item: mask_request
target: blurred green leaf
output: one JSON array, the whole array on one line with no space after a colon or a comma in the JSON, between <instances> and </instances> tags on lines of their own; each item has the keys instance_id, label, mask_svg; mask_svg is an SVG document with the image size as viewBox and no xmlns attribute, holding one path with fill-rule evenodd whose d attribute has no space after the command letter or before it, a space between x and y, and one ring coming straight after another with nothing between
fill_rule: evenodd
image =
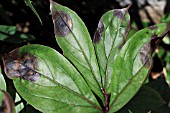
<instances>
[{"instance_id":1,"label":"blurred green leaf","mask_svg":"<svg viewBox=\"0 0 170 113\"><path fill-rule=\"evenodd\" d=\"M0 41L5 41L11 43L15 43L16 44L28 41L34 40L35 38L31 35L25 33L19 32L16 31L16 27L14 26L12 26L0 25Z\"/></svg>"},{"instance_id":2,"label":"blurred green leaf","mask_svg":"<svg viewBox=\"0 0 170 113\"><path fill-rule=\"evenodd\" d=\"M169 44L170 46L170 37L168 35L163 38L163 42L166 44Z\"/></svg>"},{"instance_id":3,"label":"blurred green leaf","mask_svg":"<svg viewBox=\"0 0 170 113\"><path fill-rule=\"evenodd\" d=\"M0 67L0 90L2 90L6 91L6 83L2 74L1 69L1 65ZM0 102L1 102L1 101L0 100Z\"/></svg>"},{"instance_id":4,"label":"blurred green leaf","mask_svg":"<svg viewBox=\"0 0 170 113\"><path fill-rule=\"evenodd\" d=\"M30 0L24 0L27 6L29 6L34 13L36 15L42 25L42 21L39 15L32 4L32 1Z\"/></svg>"},{"instance_id":5,"label":"blurred green leaf","mask_svg":"<svg viewBox=\"0 0 170 113\"><path fill-rule=\"evenodd\" d=\"M21 100L20 96L19 96L17 92L16 95L15 99L16 107L15 105L16 113L19 113L24 107L24 105L22 101Z\"/></svg>"},{"instance_id":6,"label":"blurred green leaf","mask_svg":"<svg viewBox=\"0 0 170 113\"><path fill-rule=\"evenodd\" d=\"M168 13L162 17L161 22L166 22L170 23L170 13Z\"/></svg>"}]
</instances>

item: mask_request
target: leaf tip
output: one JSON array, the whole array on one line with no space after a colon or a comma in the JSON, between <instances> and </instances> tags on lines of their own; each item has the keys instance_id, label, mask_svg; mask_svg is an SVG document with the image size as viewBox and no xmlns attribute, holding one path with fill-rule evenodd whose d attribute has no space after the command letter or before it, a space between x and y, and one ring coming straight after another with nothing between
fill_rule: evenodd
<instances>
[{"instance_id":1,"label":"leaf tip","mask_svg":"<svg viewBox=\"0 0 170 113\"><path fill-rule=\"evenodd\" d=\"M115 9L113 13L115 14L112 14L116 17L121 19L124 20L126 19L125 15L127 14L130 7L131 7L132 3L131 2L128 6L128 7L121 9Z\"/></svg>"}]
</instances>

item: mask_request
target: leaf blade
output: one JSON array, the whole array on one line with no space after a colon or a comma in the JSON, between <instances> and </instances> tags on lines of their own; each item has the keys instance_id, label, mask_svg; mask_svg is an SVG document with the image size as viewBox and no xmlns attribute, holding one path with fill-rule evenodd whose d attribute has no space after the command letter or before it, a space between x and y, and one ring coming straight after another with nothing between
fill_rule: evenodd
<instances>
[{"instance_id":1,"label":"leaf blade","mask_svg":"<svg viewBox=\"0 0 170 113\"><path fill-rule=\"evenodd\" d=\"M127 8L121 9L117 9L109 11L102 16L99 22L98 27L93 39L94 45L98 60L103 81L104 87L107 90L110 84L110 79L113 72L113 63L117 55L120 51L122 47L126 41L126 37L129 31L130 25L130 17L128 13L128 8L129 10L130 4Z\"/></svg>"},{"instance_id":2,"label":"leaf blade","mask_svg":"<svg viewBox=\"0 0 170 113\"><path fill-rule=\"evenodd\" d=\"M112 77L112 82L114 82L109 90L116 95L112 95L111 100L111 107L110 112L114 112L118 110L130 100L136 93L139 89L143 83L148 74L150 69L151 69L152 61L151 54L155 48L155 44L156 45L160 42L163 37L170 29L169 24L168 24L162 23L164 24L157 24L157 25L146 28L138 32L132 37L128 41L122 49L115 61L116 66L114 68L114 73Z\"/></svg>"},{"instance_id":3,"label":"leaf blade","mask_svg":"<svg viewBox=\"0 0 170 113\"><path fill-rule=\"evenodd\" d=\"M29 6L34 13L37 17L39 20L39 21L41 24L42 26L42 21L39 15L32 4L32 1L28 0L24 0L27 6Z\"/></svg>"},{"instance_id":4,"label":"leaf blade","mask_svg":"<svg viewBox=\"0 0 170 113\"><path fill-rule=\"evenodd\" d=\"M68 58L75 66L84 77L90 87L96 95L98 95L103 101L103 96L101 88L102 88L101 79L97 62L94 50L90 36L87 30L87 29L82 21L77 15L76 13L66 7L60 5L52 1L50 2L51 6L50 6L52 14L52 17L54 25L54 30L57 42L62 50L63 50L64 56Z\"/></svg>"},{"instance_id":5,"label":"leaf blade","mask_svg":"<svg viewBox=\"0 0 170 113\"><path fill-rule=\"evenodd\" d=\"M1 65L0 68L0 90L2 90L6 91L6 83L1 71Z\"/></svg>"},{"instance_id":6,"label":"leaf blade","mask_svg":"<svg viewBox=\"0 0 170 113\"><path fill-rule=\"evenodd\" d=\"M12 51L14 52L9 54L11 55L10 56L16 55L14 57L9 59L10 63L13 58L14 63L18 62L24 66L28 66L30 70L26 73L24 73L26 69L22 71L19 72L25 74L21 75L13 75L9 73L13 73L15 72L8 71L9 64L7 60L4 60L6 69L6 73L9 78L15 78L14 80L14 84L17 90L22 96L29 103L39 110L44 112L51 111L60 112L64 110L63 106L69 109L73 107L77 108L77 110L83 110L87 107L90 111L96 111L100 112L100 108L98 103L95 97L86 83L83 78L75 68L64 57L54 50L50 48L45 46L35 45L30 45L19 48L19 50ZM15 65L14 67L14 71L18 71L24 68L24 67L20 68L16 70ZM48 103L49 103L48 107L44 107ZM44 54L44 51L46 51L46 54ZM7 59L9 57L7 57L3 59ZM15 60L19 58L19 61ZM37 101L39 101L39 104L37 104ZM33 73L33 75L29 74Z\"/></svg>"}]
</instances>

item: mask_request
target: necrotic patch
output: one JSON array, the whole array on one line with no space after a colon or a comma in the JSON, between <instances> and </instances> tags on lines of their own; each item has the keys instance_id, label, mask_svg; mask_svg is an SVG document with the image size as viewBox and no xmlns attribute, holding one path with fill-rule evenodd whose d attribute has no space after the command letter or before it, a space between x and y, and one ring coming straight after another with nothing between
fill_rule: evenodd
<instances>
[{"instance_id":1,"label":"necrotic patch","mask_svg":"<svg viewBox=\"0 0 170 113\"><path fill-rule=\"evenodd\" d=\"M34 56L30 54L24 53L26 54L20 53L18 51L18 49L15 50L11 52L3 58L4 66L6 75L10 78L17 78L17 77L32 81L33 82L37 81L39 79L40 75L37 71L38 65L37 58Z\"/></svg>"},{"instance_id":2,"label":"necrotic patch","mask_svg":"<svg viewBox=\"0 0 170 113\"><path fill-rule=\"evenodd\" d=\"M73 24L72 25L72 20L70 16L66 13L62 11L61 12L57 11L53 11L52 13L52 17L54 25L54 32L56 36L66 36L71 32Z\"/></svg>"},{"instance_id":3,"label":"necrotic patch","mask_svg":"<svg viewBox=\"0 0 170 113\"><path fill-rule=\"evenodd\" d=\"M99 20L97 31L95 32L93 42L96 43L100 41L102 36L102 32L104 31L104 26L102 20L100 18L100 22Z\"/></svg>"},{"instance_id":4,"label":"necrotic patch","mask_svg":"<svg viewBox=\"0 0 170 113\"><path fill-rule=\"evenodd\" d=\"M149 68L151 65L151 56L150 45L147 43L143 44L145 45L140 49L140 59L142 63L144 66L144 67Z\"/></svg>"}]
</instances>

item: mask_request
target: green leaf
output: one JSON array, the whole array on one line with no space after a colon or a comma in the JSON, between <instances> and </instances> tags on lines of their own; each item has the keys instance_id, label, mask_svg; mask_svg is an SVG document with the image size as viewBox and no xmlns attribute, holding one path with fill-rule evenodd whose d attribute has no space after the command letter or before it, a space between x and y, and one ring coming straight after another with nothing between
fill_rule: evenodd
<instances>
[{"instance_id":1,"label":"green leaf","mask_svg":"<svg viewBox=\"0 0 170 113\"><path fill-rule=\"evenodd\" d=\"M16 30L16 26L12 26L0 25L0 41L6 41L7 42L16 44L24 42L34 40L32 39L36 39L31 35L22 33L23 32L17 32Z\"/></svg>"},{"instance_id":2,"label":"green leaf","mask_svg":"<svg viewBox=\"0 0 170 113\"><path fill-rule=\"evenodd\" d=\"M15 107L17 113L19 113L24 107L24 105L22 101L21 100L20 95L19 97L18 93L16 93L15 102L16 103L17 103Z\"/></svg>"},{"instance_id":3,"label":"green leaf","mask_svg":"<svg viewBox=\"0 0 170 113\"><path fill-rule=\"evenodd\" d=\"M126 38L128 34L130 27L130 17L128 13L128 8L129 10L130 4L127 8L121 9L117 9L109 11L105 14L102 17L99 22L98 27L93 40L97 56L98 62L100 67L100 71L102 76L102 81L104 85L104 89L106 89L110 86L111 82L111 78L113 71L114 62L118 54L125 43L126 42Z\"/></svg>"},{"instance_id":4,"label":"green leaf","mask_svg":"<svg viewBox=\"0 0 170 113\"><path fill-rule=\"evenodd\" d=\"M93 45L89 34L86 27L83 22L74 11L73 11L68 8L58 4L52 1L50 1L50 8L52 13L52 17L54 25L54 31L56 38L57 41L60 47L63 51L64 56L68 58L74 65L79 71L81 73L91 89L100 99L104 100L103 93L102 95L102 90L103 84L101 83L102 79L101 78L97 61Z\"/></svg>"},{"instance_id":5,"label":"green leaf","mask_svg":"<svg viewBox=\"0 0 170 113\"><path fill-rule=\"evenodd\" d=\"M0 90L4 90L5 92L6 88L6 83L3 76L1 70L1 66L0 69Z\"/></svg>"},{"instance_id":6,"label":"green leaf","mask_svg":"<svg viewBox=\"0 0 170 113\"><path fill-rule=\"evenodd\" d=\"M0 90L0 113L16 113L15 108L14 102L13 101L11 97L7 92Z\"/></svg>"},{"instance_id":7,"label":"green leaf","mask_svg":"<svg viewBox=\"0 0 170 113\"><path fill-rule=\"evenodd\" d=\"M50 112L61 113L67 111L71 113L79 113L80 111L84 113L90 112L93 113L100 113L101 109L96 99L91 90L86 83L86 82L78 71L73 67L71 63L60 54L56 51L48 47L39 45L28 45L15 50L11 52L6 56L3 59L5 66L5 73L9 78L13 78L14 84L18 92L26 101L37 109L45 113Z\"/></svg>"},{"instance_id":8,"label":"green leaf","mask_svg":"<svg viewBox=\"0 0 170 113\"><path fill-rule=\"evenodd\" d=\"M114 63L114 67L113 72L111 79L111 85L108 90L111 94L110 103L110 113L118 111L121 108L134 96L141 86L146 78L148 73L151 68L152 64L152 59L151 55L155 47L161 40L170 29L169 24L162 23L164 24L157 24L157 25L146 28L138 32L132 37L131 37L123 47L117 57Z\"/></svg>"},{"instance_id":9,"label":"green leaf","mask_svg":"<svg viewBox=\"0 0 170 113\"><path fill-rule=\"evenodd\" d=\"M32 4L32 1L30 0L24 0L27 6L29 6L34 13L36 15L42 25L41 17L40 19L40 17Z\"/></svg>"}]
</instances>

